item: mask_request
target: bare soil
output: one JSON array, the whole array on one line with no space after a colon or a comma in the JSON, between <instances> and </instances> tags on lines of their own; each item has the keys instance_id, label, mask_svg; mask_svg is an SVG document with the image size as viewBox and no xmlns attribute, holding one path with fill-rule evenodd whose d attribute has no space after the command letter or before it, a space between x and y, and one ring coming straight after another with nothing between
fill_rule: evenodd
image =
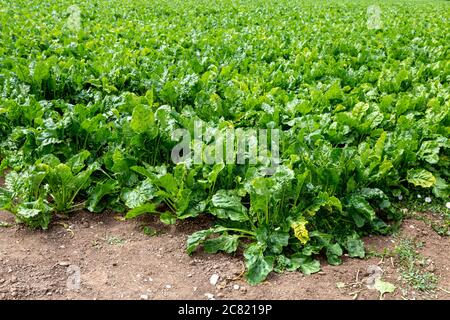
<instances>
[{"instance_id":1,"label":"bare soil","mask_svg":"<svg viewBox=\"0 0 450 320\"><path fill-rule=\"evenodd\" d=\"M267 281L257 286L249 286L242 277L244 267L241 255L207 254L201 251L190 256L185 253L185 243L188 235L209 225L209 220L182 221L173 226L166 226L155 217L150 216L131 221L120 221L120 216L112 214L94 214L80 211L66 219L57 219L47 231L32 230L14 223L14 216L5 212L0 212L0 220L12 226L0 228L0 299L207 299L206 293L214 295L214 299L379 299L379 292L368 289L363 282L369 265L378 265L384 270L383 280L394 283L397 288L394 293L385 294L383 299L450 299L450 249L448 237L441 237L422 221L405 220L399 235L421 240L424 244L419 253L432 260L432 270L439 278L439 288L433 293L423 293L408 287L400 278L397 259L377 257L358 259L344 257L342 266L332 266L322 262L322 272L307 276L297 272L270 275ZM365 239L366 246L371 251L382 252L386 248L393 249L400 236L373 236ZM158 231L156 235L150 236L143 233L143 225ZM73 277L78 269L80 273L79 288L73 286ZM217 286L210 285L210 278L214 273L220 276Z\"/></svg>"}]
</instances>

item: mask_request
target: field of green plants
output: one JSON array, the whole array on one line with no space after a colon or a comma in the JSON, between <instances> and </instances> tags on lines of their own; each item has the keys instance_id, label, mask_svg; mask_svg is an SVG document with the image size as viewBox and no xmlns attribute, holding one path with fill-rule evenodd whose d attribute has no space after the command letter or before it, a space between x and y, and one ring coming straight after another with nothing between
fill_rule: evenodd
<instances>
[{"instance_id":1,"label":"field of green plants","mask_svg":"<svg viewBox=\"0 0 450 320\"><path fill-rule=\"evenodd\" d=\"M386 234L396 229L403 215L396 204L420 194L447 209L450 192L450 1L404 1L240 0L136 1L0 0L0 172L6 179L0 190L0 206L29 227L47 229L55 214L72 214L80 209L95 213L122 212L126 219L148 214L158 215L165 224L206 215L215 220L211 228L192 234L187 240L187 254L203 249L207 252L243 252L247 279L252 285L263 281L271 271L298 270L308 275L321 270L317 256L322 254L330 264L339 265L344 252L351 257L365 257L362 235ZM280 130L280 163L273 174L266 175L267 162L197 164L187 161L174 164L170 153L177 143L172 134L177 129L193 130L194 123L199 121L218 132L231 128L274 129ZM370 4L379 8L378 24L373 28L368 11ZM214 141L201 141L203 148Z\"/></svg>"}]
</instances>

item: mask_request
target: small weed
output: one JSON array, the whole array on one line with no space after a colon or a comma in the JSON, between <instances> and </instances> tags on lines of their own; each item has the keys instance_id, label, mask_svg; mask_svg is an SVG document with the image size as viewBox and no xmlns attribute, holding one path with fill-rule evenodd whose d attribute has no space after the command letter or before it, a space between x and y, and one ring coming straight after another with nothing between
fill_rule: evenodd
<instances>
[{"instance_id":1,"label":"small weed","mask_svg":"<svg viewBox=\"0 0 450 320\"><path fill-rule=\"evenodd\" d=\"M422 247L424 243L418 242L414 242L413 240L404 238L406 239L401 239L399 244L394 250L400 265L400 273L403 280L413 288L425 292L433 292L437 287L438 278L434 273L423 270L430 262L418 252L418 249Z\"/></svg>"},{"instance_id":2,"label":"small weed","mask_svg":"<svg viewBox=\"0 0 450 320\"><path fill-rule=\"evenodd\" d=\"M103 240L110 245L121 245L125 243L127 241L117 236L106 236Z\"/></svg>"},{"instance_id":3,"label":"small weed","mask_svg":"<svg viewBox=\"0 0 450 320\"><path fill-rule=\"evenodd\" d=\"M365 259L369 259L373 257L384 259L385 258L393 257L394 255L394 251L388 248L384 248L383 251L379 252L372 248L368 248L366 251Z\"/></svg>"},{"instance_id":4,"label":"small weed","mask_svg":"<svg viewBox=\"0 0 450 320\"><path fill-rule=\"evenodd\" d=\"M156 236L160 233L157 230L151 227L147 226L143 226L142 230L145 235L150 236Z\"/></svg>"},{"instance_id":5,"label":"small weed","mask_svg":"<svg viewBox=\"0 0 450 320\"><path fill-rule=\"evenodd\" d=\"M441 236L450 236L450 210L446 206L446 205L437 199L431 200L433 198L417 195L411 195L411 197L405 201L400 202L395 205L398 209L402 211L404 218L414 219L423 222L433 229L438 234ZM432 202L427 202L423 199L429 198ZM426 215L421 212L426 212L430 214Z\"/></svg>"}]
</instances>

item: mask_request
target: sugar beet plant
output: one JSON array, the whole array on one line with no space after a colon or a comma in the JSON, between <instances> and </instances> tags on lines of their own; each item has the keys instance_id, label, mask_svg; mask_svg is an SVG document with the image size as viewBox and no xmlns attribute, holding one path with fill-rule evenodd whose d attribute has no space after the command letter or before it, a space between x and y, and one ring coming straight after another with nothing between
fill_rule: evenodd
<instances>
[{"instance_id":1,"label":"sugar beet plant","mask_svg":"<svg viewBox=\"0 0 450 320\"><path fill-rule=\"evenodd\" d=\"M99 212L110 209L132 218L145 214L156 214L166 224L203 215L214 217L212 228L193 233L186 241L189 255L200 248L210 253L243 251L247 269L246 277L251 284L262 282L271 271L300 270L307 275L321 269L316 256L323 253L331 265L339 264L344 251L351 257L365 257L361 236L373 233L386 234L396 226L402 217L392 204L401 195L406 198L414 188L448 202L450 116L449 3L444 1L392 1L378 3L383 26L368 28L367 8L373 1L216 1L115 1L93 0L73 5L73 1L0 1L0 159L5 182L0 191L0 206L14 214L18 221L32 227L47 228L54 213L68 213L82 209ZM192 161L172 162L171 153L178 142L172 135L178 129L195 130L195 123L202 121L205 130L222 131L230 128L275 129L281 132L279 142L280 162L268 176L268 163L196 163ZM201 140L200 149L208 149L214 141Z\"/></svg>"}]
</instances>

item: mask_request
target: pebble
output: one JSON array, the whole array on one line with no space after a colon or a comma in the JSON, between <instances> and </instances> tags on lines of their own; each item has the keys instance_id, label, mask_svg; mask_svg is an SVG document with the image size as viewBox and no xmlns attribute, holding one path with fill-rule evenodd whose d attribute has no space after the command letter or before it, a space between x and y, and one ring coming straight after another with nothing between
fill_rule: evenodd
<instances>
[{"instance_id":1,"label":"pebble","mask_svg":"<svg viewBox=\"0 0 450 320\"><path fill-rule=\"evenodd\" d=\"M214 274L210 277L210 281L209 279L211 285L215 286L218 282L219 278L219 275L218 274Z\"/></svg>"},{"instance_id":2,"label":"pebble","mask_svg":"<svg viewBox=\"0 0 450 320\"><path fill-rule=\"evenodd\" d=\"M431 272L435 272L436 268L434 264L432 264L428 265L425 269L426 271Z\"/></svg>"},{"instance_id":3,"label":"pebble","mask_svg":"<svg viewBox=\"0 0 450 320\"><path fill-rule=\"evenodd\" d=\"M206 296L208 300L215 300L214 295L210 293L205 293L204 295Z\"/></svg>"},{"instance_id":4,"label":"pebble","mask_svg":"<svg viewBox=\"0 0 450 320\"><path fill-rule=\"evenodd\" d=\"M240 288L240 286L236 284L234 285L233 286L234 291L235 290L239 290Z\"/></svg>"},{"instance_id":5,"label":"pebble","mask_svg":"<svg viewBox=\"0 0 450 320\"><path fill-rule=\"evenodd\" d=\"M143 300L148 300L149 298L149 296L145 294L144 294L140 296L140 299Z\"/></svg>"},{"instance_id":6,"label":"pebble","mask_svg":"<svg viewBox=\"0 0 450 320\"><path fill-rule=\"evenodd\" d=\"M169 284L166 284L165 288L167 289L171 289L173 287Z\"/></svg>"},{"instance_id":7,"label":"pebble","mask_svg":"<svg viewBox=\"0 0 450 320\"><path fill-rule=\"evenodd\" d=\"M61 266L69 266L70 264L71 263L67 261L64 261L57 263Z\"/></svg>"}]
</instances>

